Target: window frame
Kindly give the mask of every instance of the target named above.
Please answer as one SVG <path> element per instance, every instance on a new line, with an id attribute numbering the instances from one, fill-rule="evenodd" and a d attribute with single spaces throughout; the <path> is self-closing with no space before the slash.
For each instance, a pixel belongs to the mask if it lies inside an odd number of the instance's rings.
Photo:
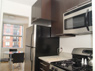
<path id="1" fill-rule="evenodd" d="M 4 33 L 4 24 L 8 24 L 9 23 L 4 23 L 2 26 L 2 48 L 23 48 L 23 36 L 24 26 L 21 24 L 9 24 L 12 25 L 17 25 L 22 26 L 22 35 L 4 35 L 3 31 Z M 21 37 L 22 38 L 21 43 L 22 41 L 21 46 L 22 47 L 3 47 L 3 36 L 7 36 L 14 37 Z"/>

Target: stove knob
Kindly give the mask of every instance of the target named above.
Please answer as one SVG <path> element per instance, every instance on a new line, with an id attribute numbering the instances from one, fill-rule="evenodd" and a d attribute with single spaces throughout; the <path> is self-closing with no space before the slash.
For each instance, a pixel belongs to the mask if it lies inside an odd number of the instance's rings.
<path id="1" fill-rule="evenodd" d="M 54 67 L 53 68 L 52 66 L 51 71 L 54 71 Z"/>
<path id="2" fill-rule="evenodd" d="M 60 65 L 65 66 L 67 65 L 63 63 L 63 64 Z"/>
<path id="3" fill-rule="evenodd" d="M 55 69 L 55 71 L 58 71 L 58 69 Z"/>

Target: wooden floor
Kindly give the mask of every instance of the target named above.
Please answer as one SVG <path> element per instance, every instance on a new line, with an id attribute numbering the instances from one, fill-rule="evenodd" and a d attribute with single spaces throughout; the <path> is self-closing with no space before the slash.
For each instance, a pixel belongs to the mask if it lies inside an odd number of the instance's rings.
<path id="1" fill-rule="evenodd" d="M 12 71 L 12 68 L 10 69 L 10 65 L 9 62 L 2 62 L 2 63 L 0 63 L 0 71 Z M 14 71 L 24 71 L 24 63 L 23 64 L 20 64 L 20 67 L 16 68 L 18 66 L 18 64 L 14 64 Z M 12 66 L 11 66 L 12 67 Z"/>

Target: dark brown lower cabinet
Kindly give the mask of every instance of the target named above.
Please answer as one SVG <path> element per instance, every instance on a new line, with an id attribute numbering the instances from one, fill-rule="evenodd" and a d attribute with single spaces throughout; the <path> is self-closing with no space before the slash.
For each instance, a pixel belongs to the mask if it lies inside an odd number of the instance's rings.
<path id="1" fill-rule="evenodd" d="M 46 62 L 39 59 L 39 71 L 49 71 L 49 68 L 50 64 Z"/>

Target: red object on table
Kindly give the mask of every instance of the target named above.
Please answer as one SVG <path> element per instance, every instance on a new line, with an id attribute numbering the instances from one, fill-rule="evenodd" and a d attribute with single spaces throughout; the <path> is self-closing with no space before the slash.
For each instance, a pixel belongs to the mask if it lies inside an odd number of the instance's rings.
<path id="1" fill-rule="evenodd" d="M 18 51 L 18 53 L 21 53 L 21 51 Z"/>
<path id="2" fill-rule="evenodd" d="M 9 54 L 12 54 L 12 52 L 9 52 Z"/>

